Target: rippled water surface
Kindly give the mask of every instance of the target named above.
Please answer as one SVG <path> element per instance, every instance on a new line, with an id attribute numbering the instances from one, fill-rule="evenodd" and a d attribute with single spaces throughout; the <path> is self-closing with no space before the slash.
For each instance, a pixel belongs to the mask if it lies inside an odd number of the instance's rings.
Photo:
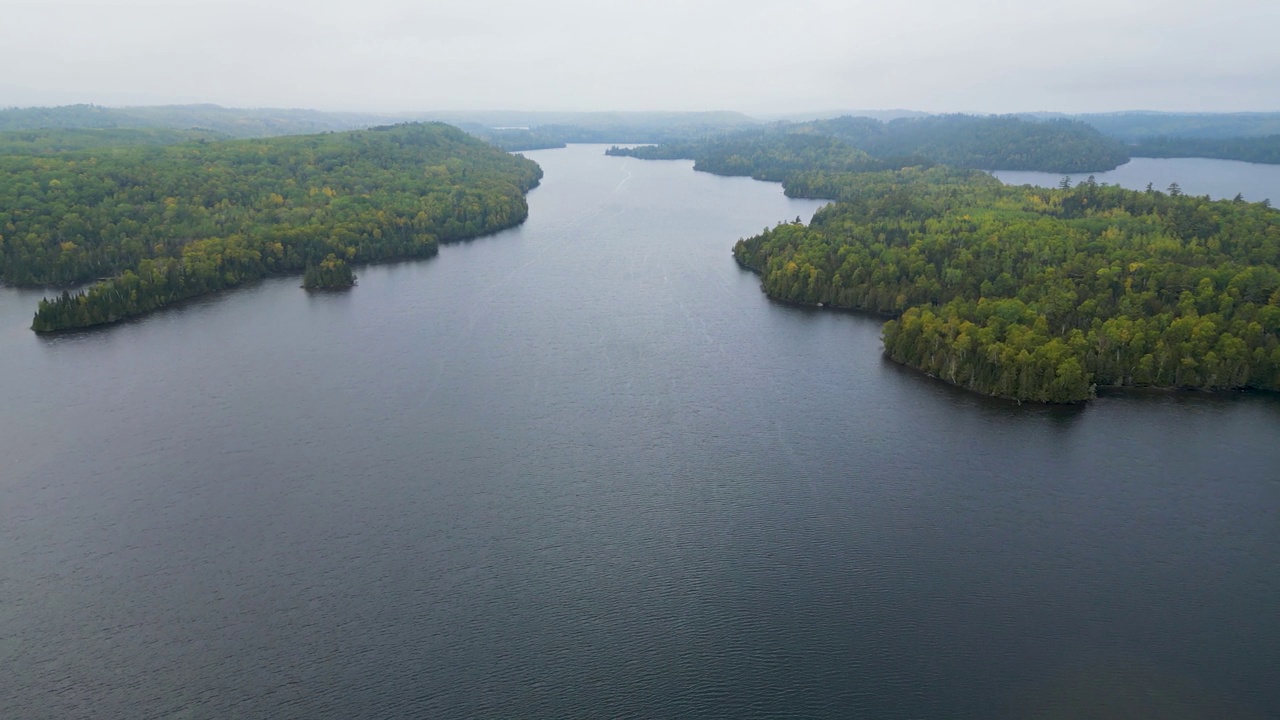
<path id="1" fill-rule="evenodd" d="M 691 172 L 690 163 L 608 159 L 597 146 L 530 153 L 547 171 L 524 227 L 443 250 L 437 260 L 364 268 L 350 293 L 306 295 L 296 278 L 275 279 L 105 330 L 43 339 L 26 330 L 39 292 L 0 289 L 0 718 L 770 717 L 949 718 L 1277 718 L 1280 704 L 1280 404 L 1274 396 L 1110 395 L 1081 410 L 1009 405 L 965 394 L 881 360 L 878 320 L 771 304 L 728 253 L 734 240 L 783 219 L 809 218 L 817 203 L 785 199 L 779 186 Z"/>

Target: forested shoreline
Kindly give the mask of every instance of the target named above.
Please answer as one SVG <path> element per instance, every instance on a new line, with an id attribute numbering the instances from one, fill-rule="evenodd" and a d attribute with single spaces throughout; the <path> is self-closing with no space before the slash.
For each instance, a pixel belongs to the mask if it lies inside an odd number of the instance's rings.
<path id="1" fill-rule="evenodd" d="M 1075 122 L 941 116 L 880 123 L 862 117 L 751 129 L 700 141 L 607 151 L 642 158 L 694 158 L 696 170 L 782 182 L 788 196 L 835 200 L 808 224 L 783 224 L 736 243 L 734 257 L 760 274 L 764 292 L 781 301 L 887 313 L 884 337 L 886 356 L 978 393 L 1040 402 L 1081 402 L 1099 386 L 1280 390 L 1280 215 L 1267 204 L 1185 196 L 1177 186 L 1137 192 L 1087 181 L 1054 189 L 1005 186 L 980 169 L 997 158 L 1044 167 L 1080 167 L 1115 161 L 1117 143 Z M 110 323 L 269 275 L 298 272 L 308 290 L 352 287 L 355 264 L 435 255 L 439 243 L 486 234 L 524 221 L 529 210 L 523 195 L 541 179 L 539 166 L 447 125 L 432 123 L 254 140 L 218 140 L 202 132 L 95 130 L 54 133 L 23 131 L 5 136 L 17 154 L 0 157 L 0 280 L 14 285 L 66 287 L 100 281 L 85 290 L 41 300 L 31 326 L 39 333 Z"/>
<path id="2" fill-rule="evenodd" d="M 1259 137 L 1213 138 L 1158 137 L 1145 140 L 1131 148 L 1130 153 L 1136 157 L 1167 158 L 1196 157 L 1222 159 L 1265 164 L 1280 164 L 1280 134 Z"/>
<path id="3" fill-rule="evenodd" d="M 883 335 L 887 357 L 972 391 L 1022 401 L 1072 403 L 1090 400 L 1097 386 L 1280 390 L 1280 214 L 1266 202 L 1220 201 L 1184 195 L 1178 187 L 1132 191 L 1087 180 L 1071 188 L 1066 178 L 1059 189 L 1005 186 L 987 173 L 937 164 L 880 169 L 868 155 L 843 144 L 833 154 L 805 141 L 738 142 L 729 153 L 724 142 L 694 149 L 698 168 L 782 181 L 788 196 L 835 199 L 807 225 L 788 222 L 736 243 L 735 260 L 760 274 L 764 292 L 780 301 L 888 313 Z M 639 156 L 662 157 L 689 153 L 689 148 L 656 147 Z"/>
<path id="4" fill-rule="evenodd" d="M 345 264 L 432 256 L 440 243 L 474 237 L 518 224 L 528 216 L 524 194 L 538 183 L 542 172 L 534 162 L 501 151 L 452 127 L 433 122 L 342 133 L 65 153 L 52 156 L 0 156 L 0 279 L 15 285 L 73 285 L 105 277 L 86 291 L 41 300 L 31 327 L 40 333 L 108 323 L 273 274 L 297 273 L 322 264 L 330 255 Z"/>

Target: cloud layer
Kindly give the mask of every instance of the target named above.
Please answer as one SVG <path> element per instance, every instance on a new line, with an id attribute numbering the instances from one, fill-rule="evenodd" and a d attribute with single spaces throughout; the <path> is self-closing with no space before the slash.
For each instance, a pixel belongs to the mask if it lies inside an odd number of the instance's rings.
<path id="1" fill-rule="evenodd" d="M 383 0 L 253 3 L 225 0 L 109 2 L 45 0 L 7 4 L 0 37 L 0 106 L 87 102 L 111 105 L 206 101 L 227 105 L 394 111 L 463 109 L 804 111 L 843 108 L 908 108 L 935 111 L 1059 110 L 1073 112 L 1143 109 L 1224 111 L 1280 109 L 1280 45 L 1272 37 L 1280 22 L 1280 4 L 1229 0 L 1215 4 L 1186 0 L 1082 0 L 1053 4 L 987 0 L 832 1 L 546 0 L 537 3 L 502 0 Z"/>

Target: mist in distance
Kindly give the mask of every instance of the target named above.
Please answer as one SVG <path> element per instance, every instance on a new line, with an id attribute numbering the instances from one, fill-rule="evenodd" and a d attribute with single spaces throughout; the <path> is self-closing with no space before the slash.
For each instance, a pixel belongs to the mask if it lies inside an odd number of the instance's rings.
<path id="1" fill-rule="evenodd" d="M 291 107 L 388 112 L 436 110 L 736 110 L 760 115 L 855 108 L 908 108 L 930 112 L 1109 111 L 1136 109 L 1219 112 L 1276 110 L 1280 73 L 1280 46 L 1272 37 L 1280 22 L 1280 4 L 1232 0 L 1211 4 L 1186 0 L 1085 0 L 1063 5 L 1000 0 L 875 2 L 834 0 L 734 0 L 619 2 L 592 0 L 441 0 L 425 3 L 402 0 L 288 0 L 268 5 L 232 0 L 137 0 L 130 2 L 43 0 L 7 4 L 0 37 L 0 107 L 65 104 L 135 105 L 201 102 L 244 107 Z"/>

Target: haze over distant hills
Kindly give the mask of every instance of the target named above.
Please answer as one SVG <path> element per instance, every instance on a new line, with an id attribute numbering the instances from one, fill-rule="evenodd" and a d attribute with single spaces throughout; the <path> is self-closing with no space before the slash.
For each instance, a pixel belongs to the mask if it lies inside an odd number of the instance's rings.
<path id="1" fill-rule="evenodd" d="M 624 135 L 640 135 L 658 129 L 692 135 L 733 130 L 773 122 L 800 122 L 848 116 L 867 117 L 884 122 L 907 118 L 927 117 L 938 114 L 906 109 L 868 110 L 837 110 L 750 115 L 733 111 L 679 112 L 594 112 L 493 110 L 391 113 L 323 111 L 297 108 L 232 108 L 209 104 L 110 107 L 88 104 L 41 107 L 13 107 L 0 110 L 0 131 L 58 128 L 99 129 L 144 128 L 199 129 L 236 137 L 257 137 L 347 130 L 411 121 L 440 121 L 474 128 L 539 128 L 549 126 L 570 126 L 614 135 L 599 142 L 626 142 Z M 1123 112 L 1071 114 L 1046 111 L 1015 113 L 1018 117 L 1041 119 L 1067 118 L 1084 121 L 1108 135 L 1131 144 L 1156 137 L 1214 138 L 1253 137 L 1280 134 L 1280 112 L 1200 113 L 1133 110 Z"/>
<path id="2" fill-rule="evenodd" d="M 1005 115 L 934 114 L 904 109 L 836 111 L 757 116 L 731 111 L 679 112 L 594 112 L 494 110 L 399 113 L 336 112 L 293 108 L 229 108 L 210 104 L 115 107 L 83 104 L 63 106 L 0 109 L 0 154 L 42 153 L 126 145 L 168 145 L 194 140 L 282 136 L 353 130 L 416 121 L 440 121 L 453 124 L 508 151 L 561 147 L 569 143 L 664 144 L 696 141 L 756 128 L 856 117 L 872 119 L 887 131 L 936 118 L 1015 118 L 1035 122 L 1062 120 L 1081 122 L 1126 147 L 1128 156 L 1159 157 L 1208 157 L 1266 163 L 1280 163 L 1280 112 L 1192 113 L 1137 111 L 1072 115 L 1052 112 L 1034 112 Z M 955 136 L 946 143 L 970 143 L 966 136 Z M 1067 166 L 1091 163 L 1083 156 Z M 976 132 L 981 123 L 967 126 Z"/>
<path id="3" fill-rule="evenodd" d="M 88 104 L 0 109 L 0 131 L 57 128 L 153 128 L 202 129 L 239 137 L 257 137 L 347 130 L 413 121 L 440 121 L 458 125 L 473 125 L 491 128 L 526 128 L 553 125 L 574 125 L 603 130 L 686 126 L 691 128 L 728 129 L 756 124 L 761 121 L 736 112 L 626 112 L 454 111 L 403 113 L 336 112 L 291 108 L 228 108 L 213 104 L 110 107 Z"/>

